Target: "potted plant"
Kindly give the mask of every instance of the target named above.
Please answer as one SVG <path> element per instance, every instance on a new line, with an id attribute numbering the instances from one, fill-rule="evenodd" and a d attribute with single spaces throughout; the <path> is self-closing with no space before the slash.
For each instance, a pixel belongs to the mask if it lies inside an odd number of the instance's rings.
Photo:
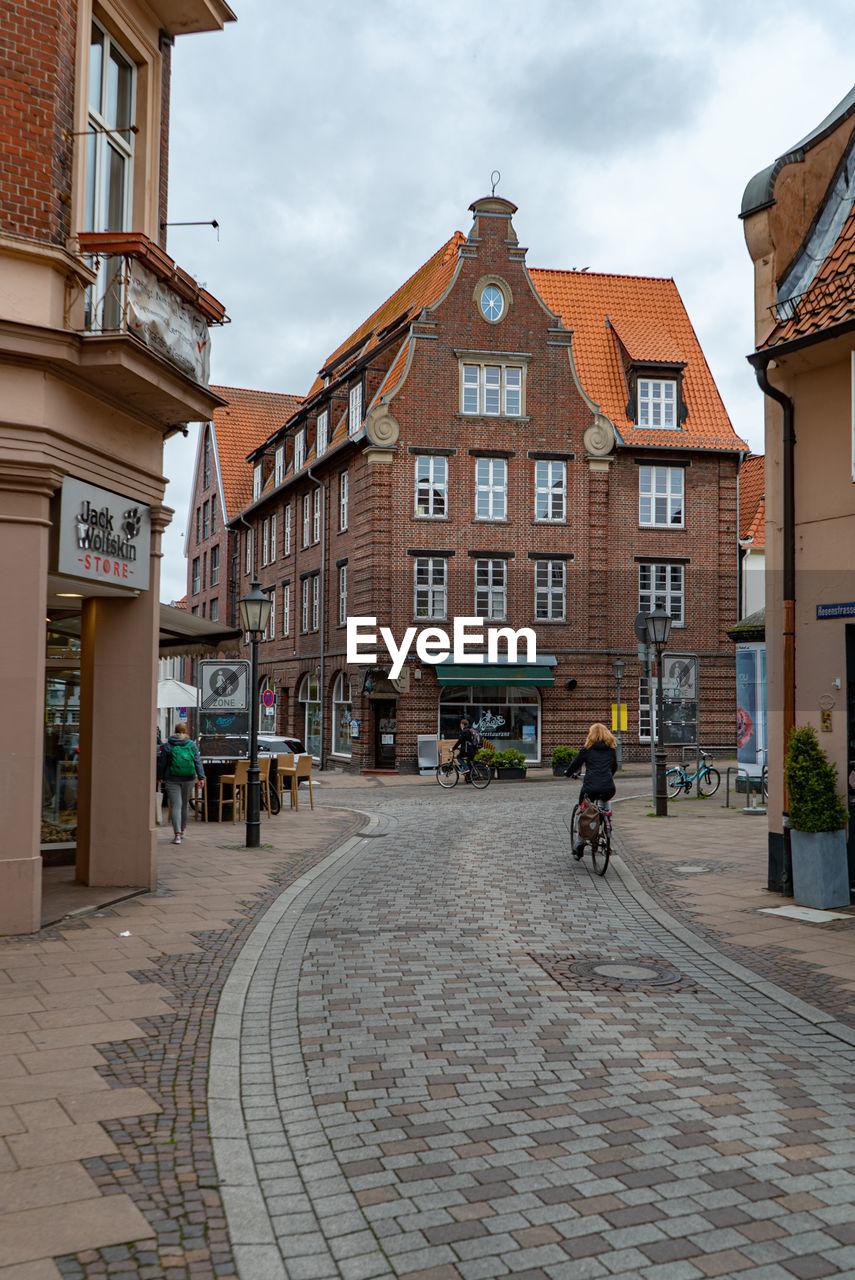
<path id="1" fill-rule="evenodd" d="M 814 728 L 809 726 L 795 729 L 791 732 L 785 763 L 786 780 L 788 792 L 794 899 L 797 905 L 825 909 L 850 905 L 850 895 L 845 828 L 849 813 L 837 790 L 837 772 L 820 746 Z"/>
<path id="2" fill-rule="evenodd" d="M 570 762 L 576 756 L 576 751 L 571 747 L 564 745 L 560 745 L 553 748 L 551 760 L 553 776 L 557 777 L 565 775 L 566 769 Z"/>
<path id="3" fill-rule="evenodd" d="M 526 759 L 523 753 L 515 749 L 510 748 L 503 751 L 494 752 L 492 762 L 497 780 L 526 779 Z"/>

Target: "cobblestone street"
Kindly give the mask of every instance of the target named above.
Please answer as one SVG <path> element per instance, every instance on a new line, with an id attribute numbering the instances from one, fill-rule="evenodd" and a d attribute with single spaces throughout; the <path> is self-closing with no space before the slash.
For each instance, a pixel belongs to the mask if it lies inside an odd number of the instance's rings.
<path id="1" fill-rule="evenodd" d="M 209 1106 L 215 1158 L 241 1280 L 406 1277 L 410 1280 L 468 1280 L 503 1275 L 574 1280 L 603 1276 L 675 1280 L 746 1273 L 763 1280 L 855 1274 L 855 1035 L 668 921 L 620 864 L 602 881 L 568 857 L 568 836 L 555 788 L 496 787 L 482 796 L 461 787 L 450 796 L 404 788 L 378 796 L 376 828 L 306 875 L 276 901 L 231 970 L 214 1030 Z"/>

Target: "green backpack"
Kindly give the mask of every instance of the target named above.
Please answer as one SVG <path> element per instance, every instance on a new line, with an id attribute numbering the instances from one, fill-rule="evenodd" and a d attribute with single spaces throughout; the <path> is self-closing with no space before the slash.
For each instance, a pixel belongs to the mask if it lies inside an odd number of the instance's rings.
<path id="1" fill-rule="evenodd" d="M 194 745 L 191 741 L 172 744 L 170 751 L 170 762 L 168 772 L 177 777 L 185 778 L 196 777 Z"/>

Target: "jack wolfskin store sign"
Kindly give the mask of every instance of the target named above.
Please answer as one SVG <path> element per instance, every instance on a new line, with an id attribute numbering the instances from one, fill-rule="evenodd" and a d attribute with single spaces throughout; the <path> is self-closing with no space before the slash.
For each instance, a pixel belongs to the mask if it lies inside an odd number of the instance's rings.
<path id="1" fill-rule="evenodd" d="M 84 482 L 74 477 L 66 477 L 63 482 L 58 523 L 57 571 L 62 574 L 110 585 L 146 591 L 149 586 L 151 529 L 149 507 L 132 499 Z"/>

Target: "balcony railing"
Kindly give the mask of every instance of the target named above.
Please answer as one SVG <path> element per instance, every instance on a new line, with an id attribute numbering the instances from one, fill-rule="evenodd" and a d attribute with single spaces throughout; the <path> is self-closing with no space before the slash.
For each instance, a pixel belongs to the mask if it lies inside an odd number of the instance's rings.
<path id="1" fill-rule="evenodd" d="M 775 320 L 782 325 L 790 320 L 802 325 L 817 321 L 821 313 L 825 312 L 824 323 L 829 324 L 846 318 L 855 311 L 855 289 L 851 275 L 840 274 L 828 279 L 814 281 L 808 290 L 779 301 L 768 308 Z"/>
<path id="2" fill-rule="evenodd" d="M 224 307 L 175 263 L 160 247 L 146 237 L 135 233 L 82 233 L 79 238 L 81 248 L 97 272 L 97 281 L 86 291 L 83 332 L 90 334 L 126 334 L 135 338 L 201 385 L 207 388 L 210 378 L 209 325 L 228 323 Z"/>

